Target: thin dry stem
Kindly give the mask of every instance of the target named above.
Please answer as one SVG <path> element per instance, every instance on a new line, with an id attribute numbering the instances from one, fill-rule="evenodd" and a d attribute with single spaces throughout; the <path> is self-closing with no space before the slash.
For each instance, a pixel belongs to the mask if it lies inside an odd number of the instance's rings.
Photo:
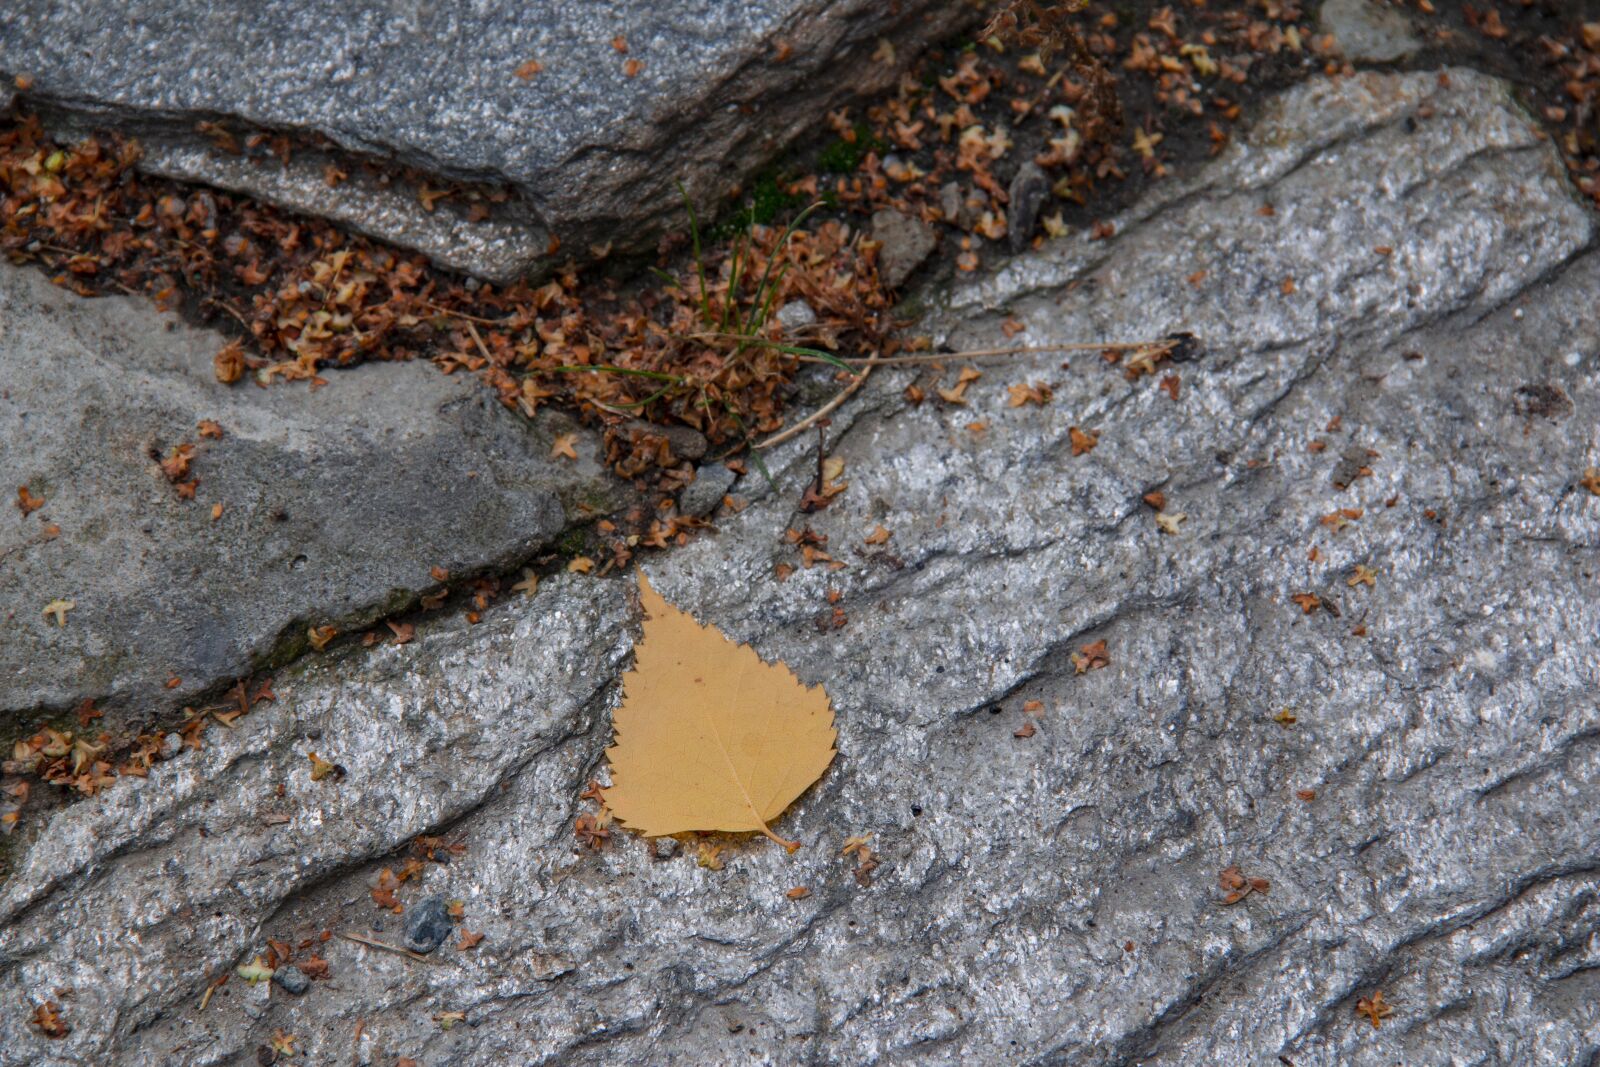
<path id="1" fill-rule="evenodd" d="M 339 936 L 355 943 L 397 954 L 417 962 L 432 962 L 428 957 L 399 946 L 392 945 L 361 935 L 344 932 L 340 932 Z"/>
<path id="2" fill-rule="evenodd" d="M 504 326 L 502 321 L 472 315 L 458 310 L 450 309 L 428 301 L 419 301 L 425 306 L 440 314 L 490 326 Z"/>
<path id="3" fill-rule="evenodd" d="M 472 318 L 464 316 L 468 330 L 480 353 L 488 362 L 493 363 L 492 357 L 477 329 Z"/>
<path id="4" fill-rule="evenodd" d="M 932 353 L 890 357 L 844 358 L 843 362 L 855 364 L 894 365 L 929 363 L 945 363 L 976 359 L 1018 355 L 1079 351 L 1134 350 L 1147 348 L 1165 350 L 1175 347 L 1177 342 L 1170 339 L 1155 341 L 1059 344 L 1055 345 L 1023 346 L 942 353 Z M 811 362 L 826 362 L 809 356 Z"/>
<path id="5" fill-rule="evenodd" d="M 882 362 L 886 362 L 875 353 L 863 362 L 863 369 L 854 380 L 824 405 L 798 423 L 763 440 L 752 447 L 763 450 L 773 447 L 793 438 L 835 410 L 864 384 L 870 376 L 873 369 Z"/>

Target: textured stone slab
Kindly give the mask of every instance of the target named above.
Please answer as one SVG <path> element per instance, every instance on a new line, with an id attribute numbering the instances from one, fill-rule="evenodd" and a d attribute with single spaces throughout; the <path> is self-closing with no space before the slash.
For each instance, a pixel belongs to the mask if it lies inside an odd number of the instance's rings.
<path id="1" fill-rule="evenodd" d="M 151 169 L 248 191 L 298 210 L 333 217 L 472 273 L 502 279 L 537 266 L 554 236 L 581 259 L 589 245 L 647 246 L 680 206 L 676 181 L 703 202 L 724 192 L 822 114 L 848 97 L 888 85 L 921 46 L 978 15 L 973 5 L 922 0 L 681 0 L 598 4 L 590 0 L 494 0 L 468 5 L 388 0 L 133 0 L 11 0 L 0 28 L 0 71 L 25 72 L 34 78 L 30 98 L 47 106 L 56 120 L 110 125 L 138 135 L 149 147 Z M 434 179 L 509 185 L 518 200 L 494 221 L 468 223 L 463 205 L 446 200 L 433 215 L 421 210 L 410 182 L 380 187 L 349 168 L 356 180 L 331 191 L 323 181 L 324 153 L 305 150 L 286 168 L 263 149 L 246 161 L 217 151 L 194 127 L 220 118 L 325 139 L 345 152 L 413 167 Z M 529 78 L 516 74 L 530 60 L 543 68 Z"/>
<path id="2" fill-rule="evenodd" d="M 762 840 L 730 849 L 716 872 L 622 834 L 598 854 L 574 849 L 578 791 L 603 765 L 611 702 L 638 623 L 628 584 L 563 575 L 477 628 L 444 619 L 410 645 L 317 662 L 280 680 L 280 700 L 194 752 L 56 817 L 0 893 L 0 996 L 16 1004 L 74 985 L 70 1037 L 50 1044 L 0 1013 L 0 1063 L 232 1063 L 285 1029 L 313 1061 L 785 1063 L 1360 1064 L 1584 1062 L 1600 1044 L 1596 997 L 1600 832 L 1588 814 L 1600 762 L 1594 650 L 1600 500 L 1573 484 L 1600 446 L 1600 326 L 1591 314 L 1600 258 L 1555 156 L 1497 82 L 1455 71 L 1311 83 L 1290 93 L 1200 179 L 1129 212 L 1113 241 L 1056 243 L 952 297 L 940 331 L 949 342 L 994 347 L 1013 315 L 1035 344 L 1198 332 L 1206 355 L 1181 367 L 1178 400 L 1148 377 L 1133 384 L 1093 353 L 989 365 L 961 408 L 905 402 L 911 372 L 884 373 L 839 413 L 834 430 L 850 487 L 822 513 L 795 509 L 815 458 L 802 443 L 768 461 L 784 490 L 718 522 L 720 532 L 649 564 L 662 594 L 829 689 L 838 710 L 839 760 L 779 827 L 806 844 L 792 857 Z M 367 893 L 390 850 L 431 829 L 465 840 L 466 854 L 402 887 L 401 899 L 460 898 L 479 947 L 441 947 L 425 965 L 335 939 L 326 949 L 335 977 L 291 1002 L 260 1004 L 235 980 L 197 1011 L 203 985 L 275 937 L 353 929 L 397 941 L 403 920 L 375 909 Z M 809 524 L 847 568 L 773 572 L 798 558 L 783 529 Z M 866 887 L 839 852 L 846 835 L 869 833 L 884 862 Z M 1271 888 L 1225 907 L 1217 872 L 1235 863 Z M 1381 987 L 1396 1013 L 1378 1031 L 1354 1015 L 1355 1000 Z M 1047 406 L 1010 407 L 1008 385 L 1053 382 Z M 311 748 L 348 768 L 341 783 L 309 781 Z M 1179 533 L 1161 533 L 1142 494 L 1162 490 Z M 1338 490 L 1332 475 L 1355 449 L 1372 473 Z M 1072 654 L 1102 639 L 1110 664 L 1080 674 Z M 1072 428 L 1098 430 L 1098 446 L 1075 457 Z M 1016 737 L 1032 700 L 1043 705 L 1033 737 Z M 881 548 L 862 541 L 878 523 L 893 533 Z"/>
<path id="3" fill-rule="evenodd" d="M 61 708 L 86 697 L 107 698 L 136 715 L 162 700 L 186 698 L 303 639 L 308 623 L 356 624 L 401 607 L 435 586 L 434 565 L 462 575 L 529 554 L 561 532 L 579 505 L 605 506 L 609 489 L 594 446 L 581 447 L 581 463 L 549 460 L 551 428 L 530 430 L 470 379 L 446 377 L 429 364 L 375 365 L 337 374 L 321 389 L 218 385 L 211 366 L 222 337 L 181 326 L 143 301 L 121 298 L 85 301 L 51 285 L 36 272 L 5 266 L 0 267 L 0 440 L 5 442 L 6 503 L 0 514 L 0 712 Z M 194 500 L 183 500 L 158 465 L 183 441 L 197 446 L 189 475 L 199 478 Z M 41 610 L 58 598 L 76 604 L 60 627 Z M 26 517 L 16 505 L 18 485 L 45 505 Z M 201 419 L 217 422 L 224 436 L 209 440 L 197 432 Z"/>
<path id="4" fill-rule="evenodd" d="M 1347 58 L 1359 62 L 1392 62 L 1415 52 L 1423 45 L 1408 18 L 1396 9 L 1368 0 L 1325 0 L 1318 13 L 1322 31 L 1333 35 L 1340 52 Z"/>
<path id="5" fill-rule="evenodd" d="M 235 156 L 217 152 L 205 140 L 158 135 L 143 142 L 142 169 L 181 181 L 202 183 L 238 192 L 334 222 L 350 230 L 424 252 L 435 264 L 484 278 L 503 281 L 516 278 L 542 259 L 550 246 L 551 232 L 536 216 L 520 204 L 503 205 L 488 219 L 469 218 L 470 204 L 451 199 L 440 201 L 431 212 L 421 209 L 416 185 L 363 167 L 348 167 L 347 177 L 336 186 L 328 186 L 324 168 L 343 163 L 337 152 L 301 150 L 285 165 L 272 156 Z"/>

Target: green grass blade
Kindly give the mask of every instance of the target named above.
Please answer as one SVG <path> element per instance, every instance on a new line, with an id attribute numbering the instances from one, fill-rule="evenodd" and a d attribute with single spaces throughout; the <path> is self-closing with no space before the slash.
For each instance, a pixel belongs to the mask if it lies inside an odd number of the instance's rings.
<path id="1" fill-rule="evenodd" d="M 778 487 L 758 451 L 751 449 L 748 454 L 775 495 L 778 493 Z M 724 401 L 726 409 L 748 441 L 752 436 L 737 411 L 731 404 Z"/>
<path id="2" fill-rule="evenodd" d="M 749 318 L 740 333 L 748 337 L 765 325 L 771 312 L 771 306 L 778 288 L 775 280 L 781 280 L 783 271 L 787 269 L 787 261 L 782 255 L 790 237 L 809 216 L 821 207 L 822 203 L 818 201 L 809 206 L 801 212 L 788 224 L 774 248 L 765 273 L 756 291 Z M 773 269 L 783 259 L 783 268 L 773 280 Z"/>
<path id="3" fill-rule="evenodd" d="M 681 181 L 676 183 L 687 210 L 691 226 L 692 250 L 699 282 L 700 300 L 703 321 L 709 326 L 714 324 L 710 309 L 704 259 L 702 252 L 700 233 L 697 216 L 686 190 Z"/>
<path id="4" fill-rule="evenodd" d="M 642 410 L 671 391 L 677 383 L 668 383 L 643 400 L 621 404 L 611 405 L 615 408 L 627 410 Z"/>
<path id="5" fill-rule="evenodd" d="M 564 365 L 551 368 L 552 372 L 566 372 L 570 373 L 587 372 L 609 373 L 641 377 L 670 382 L 675 385 L 682 385 L 686 381 L 683 377 L 662 372 L 620 367 L 607 364 L 597 364 L 595 365 Z"/>
<path id="6" fill-rule="evenodd" d="M 758 337 L 751 337 L 745 340 L 745 344 L 776 350 L 789 354 L 814 358 L 853 374 L 858 374 L 860 370 L 834 354 L 823 350 L 801 346 L 790 345 Z"/>
<path id="7" fill-rule="evenodd" d="M 737 319 L 737 296 L 743 253 L 747 251 L 749 238 L 736 238 L 731 242 L 730 261 L 730 278 L 718 329 L 723 332 L 728 332 L 730 313 Z"/>

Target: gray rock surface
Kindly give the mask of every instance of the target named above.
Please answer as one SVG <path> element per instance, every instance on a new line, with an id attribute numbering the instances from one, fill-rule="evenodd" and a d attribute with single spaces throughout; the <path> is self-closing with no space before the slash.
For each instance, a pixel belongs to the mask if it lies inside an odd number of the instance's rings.
<path id="1" fill-rule="evenodd" d="M 718 507 L 736 480 L 736 474 L 721 463 L 712 462 L 698 466 L 695 479 L 680 495 L 680 511 L 684 514 L 697 517 L 707 515 Z"/>
<path id="2" fill-rule="evenodd" d="M 932 226 L 920 219 L 892 209 L 883 209 L 874 213 L 871 222 L 872 239 L 881 245 L 878 262 L 880 276 L 886 287 L 892 290 L 900 288 L 915 270 L 924 263 L 937 247 L 938 237 Z"/>
<path id="3" fill-rule="evenodd" d="M 475 221 L 468 217 L 471 204 L 452 197 L 438 201 L 431 212 L 421 209 L 416 184 L 362 167 L 351 167 L 334 152 L 301 149 L 286 166 L 267 150 L 237 156 L 219 152 L 203 140 L 158 136 L 144 142 L 140 168 L 165 177 L 217 186 L 338 223 L 351 230 L 417 250 L 441 266 L 495 281 L 513 280 L 546 255 L 552 232 L 520 203 L 501 207 L 490 218 Z M 324 168 L 345 163 L 347 177 L 336 186 L 328 186 Z"/>
<path id="4" fill-rule="evenodd" d="M 588 506 L 602 511 L 617 493 L 592 441 L 578 446 L 580 462 L 549 459 L 553 422 L 532 426 L 495 404 L 481 385 L 422 364 L 380 364 L 328 374 L 328 386 L 223 387 L 215 381 L 211 360 L 225 339 L 157 314 L 147 302 L 120 297 L 86 301 L 52 285 L 38 272 L 0 265 L 0 440 L 5 442 L 6 501 L 0 516 L 0 713 L 63 708 L 95 696 L 134 716 L 195 694 L 300 641 L 308 625 L 360 626 L 436 588 L 432 566 L 462 576 L 524 557 L 553 539 Z M 194 500 L 182 500 L 157 463 L 182 441 L 197 445 L 189 473 L 199 480 Z M 60 627 L 41 611 L 58 598 L 76 604 Z M 45 505 L 26 517 L 15 504 L 19 484 Z M 198 435 L 201 419 L 221 425 L 221 440 Z"/>
<path id="5" fill-rule="evenodd" d="M 815 456 L 799 441 L 767 458 L 786 493 L 763 497 L 708 536 L 646 565 L 664 596 L 828 689 L 838 712 L 840 758 L 777 827 L 806 846 L 792 857 L 761 839 L 730 847 L 718 872 L 624 834 L 592 853 L 571 835 L 583 782 L 601 773 L 616 682 L 638 630 L 630 583 L 562 574 L 475 626 L 440 618 L 408 645 L 320 658 L 279 679 L 280 700 L 175 761 L 55 816 L 0 891 L 0 998 L 23 1005 L 70 984 L 69 1038 L 49 1043 L 0 1012 L 0 1064 L 231 1063 L 288 1026 L 312 1063 L 362 1056 L 468 1066 L 511 1062 L 1257 1064 L 1583 1063 L 1600 1051 L 1600 829 L 1588 815 L 1600 762 L 1595 593 L 1600 500 L 1573 485 L 1600 446 L 1600 327 L 1592 313 L 1600 254 L 1553 151 L 1495 81 L 1458 71 L 1313 82 L 1288 93 L 1200 177 L 1133 208 L 1110 241 L 1059 240 L 951 296 L 938 333 L 957 347 L 1003 345 L 1003 319 L 1019 317 L 1034 344 L 1198 333 L 1207 354 L 1181 366 L 1179 398 L 1090 354 L 989 363 L 960 408 L 902 399 L 913 370 L 880 374 L 834 421 L 849 488 L 821 513 L 795 509 Z M 402 902 L 459 897 L 483 944 L 424 965 L 335 938 L 327 992 L 251 1020 L 230 983 L 200 1012 L 203 985 L 277 937 L 330 928 L 397 936 L 367 894 L 394 851 L 423 831 L 465 841 L 465 854 L 401 887 Z M 797 556 L 782 530 L 809 523 L 846 567 L 773 574 Z M 884 863 L 864 886 L 839 848 L 847 834 L 869 834 Z M 1271 887 L 1227 907 L 1217 873 L 1233 864 Z M 1371 473 L 1339 491 L 1329 479 L 1344 450 L 1368 448 Z M 1044 380 L 1055 388 L 1047 406 L 1009 407 L 1007 385 Z M 1378 988 L 1396 1012 L 1376 1031 L 1352 1010 Z M 309 780 L 311 745 L 349 770 L 342 782 Z M 1071 654 L 1102 639 L 1110 665 L 1080 673 Z M 818 634 L 831 589 L 849 618 L 843 631 Z M 1178 532 L 1163 534 L 1140 496 L 1155 488 Z M 1098 446 L 1074 457 L 1072 428 L 1098 430 Z M 1362 513 L 1339 532 L 1320 520 L 1343 507 Z M 880 548 L 860 540 L 878 523 L 894 535 Z M 1527 405 L 1524 385 L 1569 404 Z M 1014 737 L 1038 700 L 1037 733 Z"/>
<path id="6" fill-rule="evenodd" d="M 109 125 L 141 137 L 154 170 L 242 189 L 299 211 L 328 215 L 474 274 L 502 280 L 540 265 L 552 233 L 569 256 L 588 257 L 588 246 L 648 247 L 665 222 L 679 214 L 678 180 L 703 204 L 720 195 L 842 100 L 889 85 L 920 47 L 980 15 L 973 5 L 922 0 L 782 0 L 595 3 L 591 0 L 490 0 L 468 5 L 389 0 L 302 0 L 265 4 L 250 0 L 10 0 L 0 28 L 0 69 L 31 74 L 30 99 L 44 106 L 55 123 Z M 263 151 L 246 160 L 217 150 L 194 126 L 220 119 L 327 140 L 341 153 L 414 167 L 432 178 L 508 186 L 517 198 L 494 222 L 471 224 L 451 206 L 424 213 L 409 180 L 390 190 L 362 180 L 329 191 L 323 180 L 324 152 L 306 150 L 285 167 Z M 543 66 L 529 78 L 516 74 L 530 60 Z"/>
<path id="7" fill-rule="evenodd" d="M 1333 35 L 1340 51 L 1348 59 L 1355 62 L 1387 63 L 1401 59 L 1419 49 L 1422 43 L 1405 13 L 1389 5 L 1371 0 L 1324 0 L 1319 11 L 1320 26 L 1323 32 Z"/>

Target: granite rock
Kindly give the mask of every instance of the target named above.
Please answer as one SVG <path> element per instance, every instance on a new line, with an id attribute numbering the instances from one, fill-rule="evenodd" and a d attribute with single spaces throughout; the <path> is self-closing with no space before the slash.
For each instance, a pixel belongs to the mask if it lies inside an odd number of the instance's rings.
<path id="1" fill-rule="evenodd" d="M 429 364 L 375 364 L 329 374 L 325 388 L 222 386 L 213 378 L 212 359 L 225 338 L 185 326 L 133 297 L 85 300 L 52 285 L 39 272 L 0 265 L 0 440 L 4 440 L 8 501 L 0 515 L 0 714 L 56 711 L 92 696 L 115 718 L 141 715 L 303 649 L 308 625 L 354 628 L 402 608 L 438 586 L 430 570 L 440 566 L 460 577 L 513 564 L 555 539 L 569 525 L 621 498 L 591 439 L 579 444 L 579 462 L 549 459 L 554 420 L 531 424 L 502 408 L 470 377 L 447 377 Z M 192 500 L 182 499 L 159 465 L 182 443 L 195 446 L 186 479 L 198 479 Z M 41 611 L 56 599 L 74 603 L 61 627 Z M 45 504 L 27 516 L 15 504 L 18 485 Z M 218 424 L 220 439 L 200 434 L 203 419 Z"/>
<path id="2" fill-rule="evenodd" d="M 1047 174 L 1033 160 L 1028 160 L 1019 168 L 1008 189 L 1008 245 L 1013 253 L 1021 252 L 1031 240 L 1041 208 L 1051 193 L 1051 183 Z"/>
<path id="3" fill-rule="evenodd" d="M 406 913 L 404 946 L 411 951 L 424 954 L 432 953 L 448 938 L 453 929 L 453 925 L 445 898 L 441 896 L 433 896 L 422 901 Z"/>
<path id="4" fill-rule="evenodd" d="M 310 979 L 300 968 L 290 964 L 276 968 L 272 977 L 272 981 L 286 992 L 296 997 L 304 994 L 310 989 Z"/>
<path id="5" fill-rule="evenodd" d="M 717 508 L 736 480 L 736 474 L 721 463 L 712 462 L 699 466 L 696 471 L 696 479 L 681 493 L 679 510 L 686 515 L 697 517 L 707 515 Z"/>
<path id="6" fill-rule="evenodd" d="M 1034 344 L 1128 340 L 1193 330 L 1207 356 L 1131 380 L 1096 354 L 989 362 L 959 408 L 903 400 L 915 369 L 883 372 L 836 414 L 832 438 L 850 487 L 820 513 L 797 511 L 815 460 L 809 441 L 774 449 L 767 462 L 782 487 L 646 569 L 663 596 L 829 690 L 838 714 L 839 759 L 777 827 L 806 846 L 792 856 L 760 839 L 730 845 L 717 872 L 620 832 L 597 852 L 572 837 L 584 782 L 603 775 L 611 706 L 639 624 L 631 583 L 561 574 L 472 627 L 451 616 L 420 627 L 414 644 L 316 659 L 280 677 L 279 699 L 187 755 L 53 816 L 0 891 L 0 997 L 21 1004 L 63 984 L 77 989 L 68 1038 L 48 1043 L 0 1012 L 0 1064 L 232 1063 L 286 1024 L 282 1006 L 257 1021 L 220 995 L 198 1012 L 203 985 L 278 935 L 391 921 L 367 897 L 379 868 L 416 833 L 448 831 L 467 851 L 399 891 L 407 907 L 437 893 L 458 899 L 485 942 L 449 966 L 426 966 L 338 939 L 327 947 L 339 989 L 294 1005 L 294 1030 L 311 1061 L 345 1058 L 359 1017 L 371 1062 L 746 1063 L 1394 1064 L 1588 1062 L 1600 1047 L 1600 830 L 1588 815 L 1600 766 L 1595 583 L 1600 500 L 1574 483 L 1600 446 L 1599 252 L 1557 157 L 1500 82 L 1459 70 L 1314 81 L 1288 92 L 1201 175 L 1130 208 L 1112 241 L 1059 240 L 951 293 L 930 328 L 954 348 L 997 347 L 1012 316 Z M 782 531 L 809 524 L 845 568 L 802 568 Z M 310 730 L 350 773 L 335 786 L 308 780 Z M 1231 866 L 1270 884 L 1229 907 L 1218 873 Z M 883 864 L 863 881 L 840 844 L 866 833 Z M 1007 385 L 1048 381 L 1051 402 L 1011 408 Z M 1380 988 L 1395 1014 L 1374 1030 L 1353 1008 Z M 1370 469 L 1341 491 L 1328 475 L 1357 446 Z M 1168 534 L 1141 497 L 1163 492 Z M 818 633 L 835 606 L 848 616 L 842 631 Z M 440 1011 L 464 1011 L 467 1025 L 441 1031 Z M 882 547 L 860 540 L 878 523 L 893 533 Z M 1524 385 L 1567 403 L 1527 405 Z"/>
<path id="7" fill-rule="evenodd" d="M 920 219 L 892 209 L 883 209 L 874 213 L 871 222 L 872 239 L 880 244 L 878 263 L 880 276 L 885 286 L 891 290 L 898 289 L 931 256 L 938 244 L 938 236 L 932 226 Z"/>
<path id="8" fill-rule="evenodd" d="M 64 130 L 108 126 L 141 139 L 150 170 L 241 190 L 297 211 L 325 215 L 485 279 L 504 280 L 596 246 L 645 249 L 681 212 L 677 181 L 708 205 L 842 101 L 889 86 L 920 48 L 981 15 L 972 4 L 881 0 L 673 0 L 669 3 L 487 0 L 468 5 L 396 0 L 85 0 L 9 0 L 0 29 L 0 70 L 25 71 L 34 79 L 26 99 Z M 512 194 L 491 220 L 470 223 L 460 196 L 427 213 L 417 201 L 418 179 L 391 171 L 409 167 L 424 183 L 459 182 Z M 200 122 L 295 134 L 303 143 L 285 165 L 265 149 L 233 155 L 195 128 Z M 330 160 L 356 178 L 330 191 L 322 176 Z M 386 164 L 382 175 L 361 174 L 364 160 Z"/>
<path id="9" fill-rule="evenodd" d="M 1353 62 L 1384 63 L 1399 60 L 1419 50 L 1423 45 L 1410 21 L 1402 11 L 1374 0 L 1324 0 L 1318 13 L 1322 32 L 1332 35 L 1340 52 Z"/>

